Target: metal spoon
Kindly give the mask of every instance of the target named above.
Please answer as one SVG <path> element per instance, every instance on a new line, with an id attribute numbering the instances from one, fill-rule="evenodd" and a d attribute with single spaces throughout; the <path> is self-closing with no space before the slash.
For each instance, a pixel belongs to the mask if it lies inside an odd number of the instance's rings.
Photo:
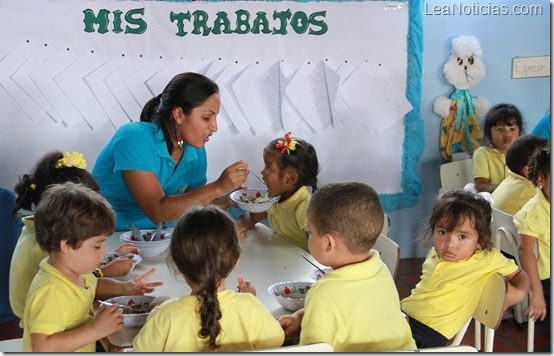
<path id="1" fill-rule="evenodd" d="M 265 181 L 256 174 L 250 170 L 248 168 L 248 171 L 258 179 L 262 184 L 267 185 Z"/>
<path id="2" fill-rule="evenodd" d="M 162 221 L 161 221 L 157 224 L 156 228 L 153 232 L 151 237 L 149 241 L 150 242 L 154 240 L 154 238 L 158 236 L 163 227 L 164 222 Z"/>
<path id="3" fill-rule="evenodd" d="M 99 303 L 107 306 L 108 307 L 109 307 L 115 304 L 106 301 L 98 300 Z M 131 311 L 134 309 L 126 305 L 121 305 L 121 304 L 117 307 L 125 310 L 129 310 Z"/>
<path id="4" fill-rule="evenodd" d="M 325 275 L 327 273 L 324 271 L 319 267 L 309 260 L 305 255 L 301 253 L 301 256 L 308 262 L 313 266 L 317 268 L 317 270 L 318 270 L 323 274 L 321 275 Z"/>
<path id="5" fill-rule="evenodd" d="M 140 229 L 138 229 L 137 225 L 132 224 L 128 224 L 128 227 L 133 235 L 137 238 L 138 241 L 145 241 L 141 234 Z"/>

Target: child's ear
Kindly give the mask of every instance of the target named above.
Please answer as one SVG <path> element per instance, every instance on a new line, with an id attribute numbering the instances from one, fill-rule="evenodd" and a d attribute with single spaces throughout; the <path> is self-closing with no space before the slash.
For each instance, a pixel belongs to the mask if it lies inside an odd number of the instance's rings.
<path id="1" fill-rule="evenodd" d="M 285 179 L 286 184 L 292 185 L 296 185 L 299 178 L 298 172 L 296 171 L 289 171 L 287 174 L 286 181 Z"/>
<path id="2" fill-rule="evenodd" d="M 325 237 L 326 244 L 325 248 L 325 252 L 327 253 L 335 251 L 337 247 L 338 238 L 334 235 L 329 233 L 324 235 Z"/>
<path id="3" fill-rule="evenodd" d="M 62 253 L 65 253 L 72 252 L 70 251 L 75 249 L 69 244 L 69 239 L 64 239 L 60 241 L 60 249 Z"/>
<path id="4" fill-rule="evenodd" d="M 530 166 L 526 165 L 522 168 L 522 174 L 525 178 L 529 178 L 528 174 L 529 172 L 529 167 Z"/>

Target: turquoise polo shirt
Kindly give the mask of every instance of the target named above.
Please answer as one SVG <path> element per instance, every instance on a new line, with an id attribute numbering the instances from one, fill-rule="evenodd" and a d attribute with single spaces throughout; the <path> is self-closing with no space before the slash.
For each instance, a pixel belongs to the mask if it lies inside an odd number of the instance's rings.
<path id="1" fill-rule="evenodd" d="M 103 194 L 111 204 L 116 213 L 117 219 L 117 230 L 128 230 L 127 224 L 135 224 L 141 228 L 152 228 L 156 226 L 144 213 L 132 195 L 122 175 L 122 171 L 126 170 L 147 171 L 155 173 L 166 195 L 174 195 L 183 194 L 189 186 L 194 188 L 204 186 L 207 181 L 207 158 L 205 148 L 197 148 L 190 146 L 185 146 L 183 158 L 176 167 L 176 162 L 170 155 L 165 141 L 163 132 L 156 123 L 138 122 L 132 122 L 121 126 L 109 142 L 100 153 L 94 166 L 92 173 L 99 183 Z M 176 222 L 165 222 L 169 226 L 174 226 Z"/>

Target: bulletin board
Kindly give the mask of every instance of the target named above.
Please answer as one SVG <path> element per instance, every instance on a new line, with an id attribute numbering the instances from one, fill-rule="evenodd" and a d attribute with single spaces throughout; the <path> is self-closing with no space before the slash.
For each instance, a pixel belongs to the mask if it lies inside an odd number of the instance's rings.
<path id="1" fill-rule="evenodd" d="M 215 80 L 220 87 L 221 109 L 218 119 L 218 130 L 207 145 L 209 180 L 215 180 L 226 166 L 244 158 L 254 172 L 263 169 L 262 151 L 267 142 L 289 131 L 315 145 L 320 164 L 319 185 L 340 181 L 360 181 L 372 185 L 380 194 L 385 210 L 390 211 L 415 205 L 421 189 L 416 167 L 423 148 L 423 128 L 420 116 L 422 38 L 421 1 L 172 1 L 62 0 L 3 0 L 0 4 L 0 107 L 0 147 L 2 151 L 0 186 L 13 187 L 18 176 L 28 172 L 36 160 L 49 150 L 78 151 L 84 154 L 91 169 L 100 151 L 120 126 L 131 121 L 138 121 L 142 106 L 152 97 L 158 94 L 175 74 L 187 71 L 199 72 Z M 248 185 L 257 186 L 253 179 Z"/>

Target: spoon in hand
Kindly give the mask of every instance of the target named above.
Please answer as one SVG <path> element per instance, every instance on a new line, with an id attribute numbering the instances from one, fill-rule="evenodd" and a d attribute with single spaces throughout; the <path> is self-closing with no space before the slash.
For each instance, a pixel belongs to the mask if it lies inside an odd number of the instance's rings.
<path id="1" fill-rule="evenodd" d="M 249 172 L 250 173 L 258 179 L 262 184 L 267 185 L 265 181 L 256 174 L 249 169 L 243 168 L 237 168 L 240 170 L 248 170 Z"/>

